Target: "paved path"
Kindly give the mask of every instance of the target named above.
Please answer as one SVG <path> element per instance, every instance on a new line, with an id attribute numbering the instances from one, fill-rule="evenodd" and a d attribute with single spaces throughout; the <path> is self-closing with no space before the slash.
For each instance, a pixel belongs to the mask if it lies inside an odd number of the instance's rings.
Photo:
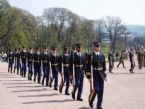
<path id="1" fill-rule="evenodd" d="M 60 94 L 58 91 L 54 91 L 54 90 L 48 87 L 41 86 L 41 84 L 37 84 L 32 81 L 28 81 L 26 78 L 22 78 L 19 76 L 13 73 L 13 74 L 7 72 L 7 63 L 0 63 L 0 109 L 90 109 L 88 105 L 89 84 L 87 80 L 85 78 L 84 82 L 84 86 L 83 97 L 84 101 L 80 102 L 72 100 L 71 96 L 65 96 L 64 94 Z M 114 68 L 114 73 L 112 74 L 108 74 L 108 80 L 105 84 L 104 100 L 103 105 L 104 109 L 145 109 L 145 68 L 139 71 L 137 65 L 135 68 L 135 74 L 130 74 L 129 71 L 130 64 L 127 60 L 125 63 L 127 68 L 123 69 L 121 65 L 120 68 Z M 94 105 L 96 105 L 96 101 L 95 99 Z M 115 67 L 116 65 L 118 63 L 115 63 Z M 71 93 L 71 88 L 70 91 Z"/>

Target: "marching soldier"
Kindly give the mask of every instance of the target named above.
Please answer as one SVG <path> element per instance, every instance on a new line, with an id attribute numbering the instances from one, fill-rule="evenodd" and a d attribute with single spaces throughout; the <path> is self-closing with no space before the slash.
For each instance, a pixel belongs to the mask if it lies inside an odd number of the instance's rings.
<path id="1" fill-rule="evenodd" d="M 8 73 L 10 71 L 12 74 L 14 60 L 14 54 L 11 49 L 8 54 Z"/>
<path id="2" fill-rule="evenodd" d="M 70 67 L 69 69 L 70 63 L 70 54 L 68 52 L 68 48 L 66 47 L 64 47 L 64 51 L 62 56 L 61 57 L 61 63 L 60 63 L 62 70 L 61 68 L 62 81 L 59 88 L 59 92 L 62 93 L 62 90 L 65 83 L 66 83 L 65 95 L 70 95 L 69 92 L 70 77 Z M 63 79 L 64 77 L 64 81 Z"/>
<path id="3" fill-rule="evenodd" d="M 75 99 L 75 94 L 77 89 L 78 89 L 77 100 L 79 101 L 83 101 L 82 97 L 81 99 L 83 88 L 83 83 L 84 77 L 85 63 L 85 57 L 81 52 L 81 45 L 83 44 L 78 44 L 80 43 L 76 44 L 76 52 L 74 54 L 74 61 L 73 59 L 74 65 L 74 72 L 75 70 L 74 74 L 75 76 L 74 77 L 75 83 L 73 87 L 72 96 L 73 99 Z"/>
<path id="4" fill-rule="evenodd" d="M 122 49 L 121 54 L 119 61 L 119 65 L 118 63 L 117 68 L 119 68 L 119 66 L 122 62 L 123 68 L 125 68 L 124 63 L 124 49 L 123 51 Z"/>
<path id="5" fill-rule="evenodd" d="M 36 50 L 34 54 L 34 82 L 36 82 L 36 77 L 37 79 L 37 83 L 40 83 L 41 79 L 41 56 L 40 49 L 36 47 Z"/>
<path id="6" fill-rule="evenodd" d="M 112 73 L 114 72 L 112 72 L 114 65 L 114 57 L 113 50 L 111 48 L 108 55 L 109 67 L 109 72 Z"/>
<path id="7" fill-rule="evenodd" d="M 130 73 L 134 73 L 133 70 L 135 65 L 134 58 L 133 48 L 130 48 L 130 51 L 129 56 L 131 65 L 130 69 Z"/>
<path id="8" fill-rule="evenodd" d="M 26 77 L 26 68 L 27 70 L 26 66 L 27 54 L 26 48 L 24 46 L 23 49 L 21 52 L 21 60 L 22 64 L 21 68 L 22 66 L 21 71 L 21 75 L 22 77 Z"/>
<path id="9" fill-rule="evenodd" d="M 33 58 L 34 54 L 32 48 L 30 46 L 27 59 L 28 61 L 28 80 L 32 80 L 33 70 L 33 66 L 32 68 L 33 64 Z"/>
<path id="10" fill-rule="evenodd" d="M 104 88 L 104 80 L 108 80 L 105 78 L 107 77 L 105 73 L 106 69 L 106 66 L 105 57 L 100 51 L 100 44 L 98 42 L 94 42 L 94 52 L 93 52 L 91 61 L 93 73 L 92 75 L 93 75 L 92 81 L 93 79 L 93 88 L 91 94 L 89 96 L 89 103 L 90 107 L 93 107 L 93 102 L 96 96 L 97 93 L 98 98 L 97 96 L 98 100 L 97 105 L 97 109 L 102 109 L 103 94 Z"/>
<path id="11" fill-rule="evenodd" d="M 52 52 L 50 54 L 50 65 L 51 69 L 50 67 L 51 74 L 50 85 L 51 88 L 53 80 L 54 80 L 54 90 L 58 90 L 58 67 L 59 59 L 59 55 L 57 54 L 56 47 L 54 46 L 51 47 Z"/>
<path id="12" fill-rule="evenodd" d="M 48 51 L 46 47 L 44 47 L 44 52 L 42 54 L 42 64 L 43 72 L 42 85 L 44 85 L 44 81 L 46 78 L 46 86 L 48 86 L 49 78 L 50 74 L 49 76 L 50 72 L 49 74 L 50 70 L 50 64 L 49 66 L 50 62 L 49 55 Z"/>

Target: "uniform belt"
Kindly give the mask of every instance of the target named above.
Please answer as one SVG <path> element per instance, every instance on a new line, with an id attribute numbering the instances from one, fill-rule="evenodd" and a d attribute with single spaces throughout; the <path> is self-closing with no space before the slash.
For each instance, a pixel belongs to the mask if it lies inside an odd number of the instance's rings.
<path id="1" fill-rule="evenodd" d="M 82 67 L 84 65 L 75 65 L 75 67 Z"/>
<path id="2" fill-rule="evenodd" d="M 53 66 L 57 66 L 59 64 L 50 64 Z"/>
<path id="3" fill-rule="evenodd" d="M 94 70 L 99 70 L 97 71 L 102 70 L 103 70 L 102 66 L 101 68 L 94 68 Z"/>
<path id="4" fill-rule="evenodd" d="M 33 60 L 29 60 L 27 61 L 31 61 Z"/>
<path id="5" fill-rule="evenodd" d="M 34 61 L 38 63 L 41 61 Z"/>
<path id="6" fill-rule="evenodd" d="M 64 67 L 69 67 L 69 64 L 63 64 Z"/>
<path id="7" fill-rule="evenodd" d="M 43 63 L 47 63 L 49 61 L 43 61 Z"/>

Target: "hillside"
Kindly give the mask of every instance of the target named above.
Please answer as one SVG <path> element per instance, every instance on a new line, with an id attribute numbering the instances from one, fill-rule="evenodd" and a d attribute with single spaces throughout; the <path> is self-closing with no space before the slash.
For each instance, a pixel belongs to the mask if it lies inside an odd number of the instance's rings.
<path id="1" fill-rule="evenodd" d="M 145 35 L 145 25 L 127 25 L 128 30 L 132 33 L 136 35 Z"/>

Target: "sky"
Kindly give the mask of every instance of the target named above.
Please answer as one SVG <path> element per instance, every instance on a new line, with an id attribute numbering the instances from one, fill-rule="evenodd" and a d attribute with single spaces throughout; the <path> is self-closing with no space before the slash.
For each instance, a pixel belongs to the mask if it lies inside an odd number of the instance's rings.
<path id="1" fill-rule="evenodd" d="M 35 16 L 39 16 L 43 15 L 44 8 L 45 9 L 55 7 L 61 7 L 66 8 L 75 13 L 91 20 L 96 20 L 102 18 L 106 16 L 119 17 L 123 20 L 124 24 L 129 25 L 145 25 L 145 0 L 8 0 L 11 5 L 19 8 L 24 9 L 28 11 Z"/>

